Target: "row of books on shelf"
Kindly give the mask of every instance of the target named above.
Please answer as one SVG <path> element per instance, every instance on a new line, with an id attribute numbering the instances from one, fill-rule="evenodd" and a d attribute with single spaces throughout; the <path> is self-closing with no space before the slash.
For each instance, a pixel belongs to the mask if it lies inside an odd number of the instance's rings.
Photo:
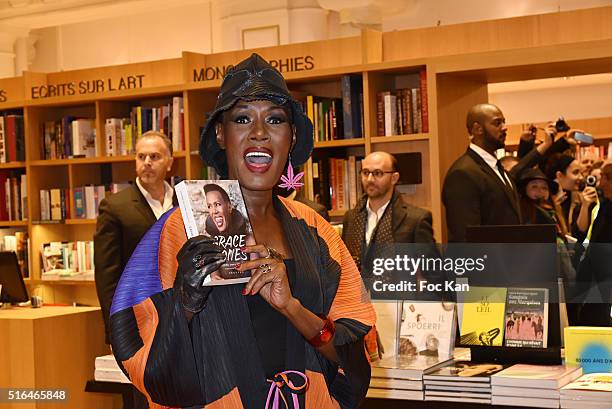
<path id="1" fill-rule="evenodd" d="M 469 360 L 469 355 L 463 352 L 453 358 L 428 356 L 419 356 L 411 358 L 397 357 L 386 358 L 374 363 L 368 396 L 371 397 L 434 401 L 446 401 L 529 407 L 556 408 L 607 408 L 612 398 L 612 373 L 598 373 L 584 374 L 581 366 L 567 365 L 539 365 L 517 364 L 511 365 L 488 362 L 475 362 Z"/>
<path id="2" fill-rule="evenodd" d="M 83 118 L 76 118 L 72 116 L 65 116 L 61 120 L 55 121 L 46 121 L 43 125 L 43 138 L 41 146 L 42 150 L 41 155 L 42 159 L 60 159 L 72 157 L 95 157 L 97 154 L 97 148 L 95 122 L 93 119 Z"/>
<path id="3" fill-rule="evenodd" d="M 70 189 L 64 188 L 42 189 L 39 191 L 40 197 L 41 221 L 58 221 L 72 218 L 79 219 L 95 219 L 98 214 L 98 210 L 100 203 L 107 195 L 116 193 L 131 185 L 128 183 L 113 183 L 107 186 L 101 185 L 90 185 L 72 188 L 72 192 L 74 203 L 74 215 L 70 206 Z"/>
<path id="4" fill-rule="evenodd" d="M 106 118 L 104 126 L 105 156 L 129 155 L 135 153 L 135 145 L 139 137 L 144 133 L 151 130 L 161 132 L 170 138 L 174 151 L 184 150 L 185 145 L 184 136 L 184 114 L 182 97 L 174 97 L 172 103 L 159 107 L 147 107 L 137 106 L 132 108 L 129 118 Z M 59 120 L 44 122 L 43 127 L 41 149 L 41 158 L 46 159 L 61 159 L 75 157 L 94 157 L 100 154 L 96 134 L 95 120 L 90 118 L 77 118 L 73 116 L 65 116 Z"/>
<path id="5" fill-rule="evenodd" d="M 357 203 L 362 194 L 362 186 L 360 182 L 361 163 L 361 159 L 353 155 L 349 155 L 347 159 L 341 158 L 322 158 L 318 160 L 313 160 L 307 164 L 308 170 L 306 174 L 305 186 L 308 197 L 332 210 L 347 210 L 353 208 Z"/>
<path id="6" fill-rule="evenodd" d="M 363 111 L 363 85 L 361 75 L 344 75 L 341 79 L 341 98 L 322 96 L 306 95 L 305 100 L 305 111 L 313 124 L 314 138 L 318 142 L 326 141 L 357 138 L 363 137 L 363 131 L 364 127 L 363 120 L 364 116 Z M 296 98 L 300 99 L 300 95 L 295 95 Z"/>
<path id="7" fill-rule="evenodd" d="M 29 262 L 29 241 L 27 232 L 21 231 L 16 231 L 12 234 L 8 234 L 0 235 L 1 239 L 0 244 L 0 251 L 12 251 L 16 253 L 18 262 L 23 276 L 24 278 L 28 278 L 30 269 Z"/>
<path id="8" fill-rule="evenodd" d="M 606 145 L 602 145 L 596 146 L 597 145 L 581 146 L 576 146 L 576 158 L 580 160 L 581 158 L 585 157 L 589 157 L 604 160 L 608 159 L 612 159 L 612 142 L 610 142 Z"/>
<path id="9" fill-rule="evenodd" d="M 25 149 L 24 126 L 24 120 L 22 115 L 8 114 L 0 114 L 0 163 L 4 163 L 16 161 L 25 161 Z"/>
<path id="10" fill-rule="evenodd" d="M 0 170 L 0 196 L 3 202 L 0 206 L 0 221 L 13 221 L 28 220 L 27 192 L 27 176 L 19 171 L 5 170 Z"/>
<path id="11" fill-rule="evenodd" d="M 402 135 L 429 132 L 428 115 L 427 86 L 426 71 L 422 70 L 419 74 L 419 82 L 418 86 L 411 88 L 400 88 L 393 91 L 385 91 L 377 93 L 376 115 L 377 135 L 382 136 Z"/>
<path id="12" fill-rule="evenodd" d="M 155 131 L 164 133 L 171 140 L 173 151 L 180 151 L 185 149 L 184 115 L 183 98 L 174 96 L 171 103 L 158 107 L 147 107 L 137 106 L 132 108 L 129 118 L 107 118 L 105 122 L 105 136 L 106 156 L 128 155 L 135 153 L 135 144 L 142 134 L 148 131 Z"/>
<path id="13" fill-rule="evenodd" d="M 55 242 L 45 243 L 41 245 L 41 254 L 42 270 L 41 279 L 46 280 L 70 279 L 72 280 L 94 280 L 94 246 L 93 241 L 77 241 L 75 242 Z"/>

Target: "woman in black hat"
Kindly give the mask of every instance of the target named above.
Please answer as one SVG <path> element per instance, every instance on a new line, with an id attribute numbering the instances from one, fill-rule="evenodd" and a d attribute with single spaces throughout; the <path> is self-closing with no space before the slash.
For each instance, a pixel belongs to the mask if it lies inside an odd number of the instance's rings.
<path id="1" fill-rule="evenodd" d="M 187 240 L 179 210 L 166 213 L 143 239 L 126 268 L 116 292 L 111 311 L 111 340 L 114 353 L 134 384 L 153 402 L 162 406 L 244 408 L 280 407 L 280 400 L 288 408 L 319 408 L 356 407 L 365 396 L 369 384 L 370 368 L 365 352 L 363 339 L 374 323 L 375 315 L 352 257 L 331 226 L 310 208 L 297 202 L 273 196 L 272 190 L 285 169 L 300 165 L 308 159 L 313 146 L 312 125 L 297 102 L 293 100 L 280 73 L 254 53 L 230 71 L 224 79 L 216 105 L 202 133 L 200 152 L 205 162 L 214 167 L 222 178 L 237 179 L 240 183 L 257 244 L 241 249 L 255 258 L 241 264 L 239 269 L 252 271 L 252 277 L 246 285 L 201 287 L 205 277 L 217 270 L 224 260 L 220 248 L 207 238 L 200 236 Z M 284 184 L 296 182 L 289 176 Z"/>

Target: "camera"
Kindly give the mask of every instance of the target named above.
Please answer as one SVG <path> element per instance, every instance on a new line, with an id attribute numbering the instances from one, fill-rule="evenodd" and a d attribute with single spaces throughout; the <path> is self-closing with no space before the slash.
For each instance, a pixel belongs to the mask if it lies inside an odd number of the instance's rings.
<path id="1" fill-rule="evenodd" d="M 531 125 L 528 129 L 528 130 L 531 134 L 532 135 L 535 137 L 537 133 L 537 127 L 533 125 Z"/>
<path id="2" fill-rule="evenodd" d="M 586 175 L 585 182 L 586 186 L 595 187 L 597 183 L 597 179 L 596 176 L 592 175 L 588 175 L 587 177 Z"/>
<path id="3" fill-rule="evenodd" d="M 566 132 L 570 130 L 570 127 L 564 119 L 565 118 L 561 117 L 555 122 L 555 128 L 557 132 Z"/>

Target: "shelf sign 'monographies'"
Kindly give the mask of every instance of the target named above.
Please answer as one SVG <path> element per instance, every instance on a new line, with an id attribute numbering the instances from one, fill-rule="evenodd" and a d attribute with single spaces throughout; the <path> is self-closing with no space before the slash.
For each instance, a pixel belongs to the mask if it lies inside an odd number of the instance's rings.
<path id="1" fill-rule="evenodd" d="M 143 80 L 146 78 L 144 74 L 122 76 L 118 78 L 95 79 L 89 80 L 83 80 L 76 82 L 70 82 L 55 84 L 31 86 L 31 99 L 37 99 L 55 97 L 92 94 L 112 91 L 134 89 L 139 89 L 143 88 Z M 0 95 L 0 103 L 1 101 L 1 93 Z"/>
<path id="2" fill-rule="evenodd" d="M 272 59 L 268 61 L 271 65 L 277 69 L 282 73 L 313 70 L 315 68 L 314 57 L 310 55 L 301 56 L 278 59 Z M 216 80 L 221 80 L 233 65 L 225 65 L 223 66 L 212 66 L 197 68 L 193 68 L 193 82 L 198 82 Z"/>

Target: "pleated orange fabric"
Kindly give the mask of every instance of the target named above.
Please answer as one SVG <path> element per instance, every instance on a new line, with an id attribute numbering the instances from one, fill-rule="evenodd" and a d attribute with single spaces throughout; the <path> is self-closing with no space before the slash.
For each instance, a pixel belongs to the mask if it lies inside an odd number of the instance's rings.
<path id="1" fill-rule="evenodd" d="M 169 217 L 164 226 L 159 243 L 159 252 L 158 261 L 162 288 L 165 290 L 172 287 L 175 279 L 178 263 L 175 257 L 187 239 L 180 209 L 176 209 Z"/>

